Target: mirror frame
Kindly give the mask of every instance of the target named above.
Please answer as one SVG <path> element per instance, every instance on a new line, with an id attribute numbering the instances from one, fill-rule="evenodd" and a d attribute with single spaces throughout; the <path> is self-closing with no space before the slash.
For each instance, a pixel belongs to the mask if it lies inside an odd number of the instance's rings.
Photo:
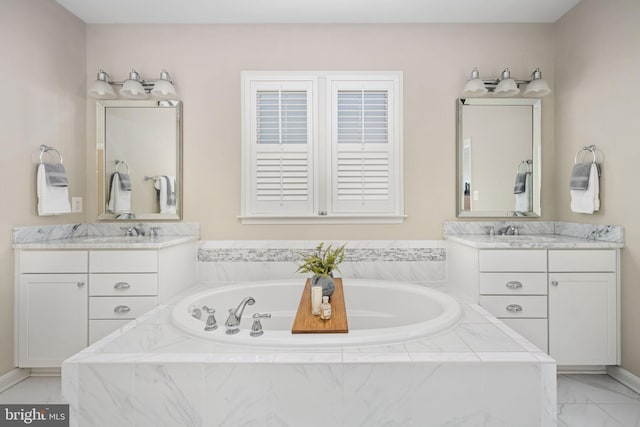
<path id="1" fill-rule="evenodd" d="M 97 100 L 96 105 L 96 169 L 98 204 L 98 220 L 127 221 L 180 221 L 183 217 L 183 139 L 182 114 L 182 101 L 176 100 Z M 105 146 L 106 140 L 106 130 L 105 121 L 108 108 L 121 108 L 124 107 L 133 107 L 148 108 L 152 107 L 171 108 L 176 109 L 176 191 L 177 199 L 176 214 L 146 213 L 135 214 L 135 218 L 116 218 L 116 214 L 106 211 L 107 191 L 107 186 L 105 178 L 106 168 Z"/>
<path id="2" fill-rule="evenodd" d="M 476 217 L 494 217 L 498 218 L 511 217 L 540 217 L 541 213 L 542 141 L 541 99 L 537 98 L 460 98 L 456 100 L 457 116 L 456 155 L 457 162 L 456 167 L 456 209 L 457 217 L 471 218 Z M 462 169 L 463 155 L 463 131 L 462 110 L 463 105 L 494 106 L 507 106 L 511 105 L 520 106 L 524 105 L 532 107 L 532 183 L 534 190 L 532 196 L 532 210 L 527 212 L 520 212 L 505 210 L 467 211 L 463 210 L 463 173 Z"/>

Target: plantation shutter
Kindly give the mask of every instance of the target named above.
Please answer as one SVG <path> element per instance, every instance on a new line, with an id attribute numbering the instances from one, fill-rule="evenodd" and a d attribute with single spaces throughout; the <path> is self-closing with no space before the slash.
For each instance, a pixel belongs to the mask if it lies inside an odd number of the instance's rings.
<path id="1" fill-rule="evenodd" d="M 305 215 L 313 212 L 313 157 L 313 146 L 311 88 L 310 82 L 290 83 L 278 83 L 268 82 L 254 84 L 252 92 L 252 121 L 253 125 L 251 139 L 252 164 L 251 171 L 251 210 L 253 214 Z"/>
<path id="2" fill-rule="evenodd" d="M 339 214 L 392 214 L 398 210 L 396 184 L 398 171 L 395 165 L 395 148 L 393 98 L 393 82 L 347 82 L 333 81 L 332 86 L 332 132 L 331 153 L 333 178 L 331 185 L 332 211 Z"/>

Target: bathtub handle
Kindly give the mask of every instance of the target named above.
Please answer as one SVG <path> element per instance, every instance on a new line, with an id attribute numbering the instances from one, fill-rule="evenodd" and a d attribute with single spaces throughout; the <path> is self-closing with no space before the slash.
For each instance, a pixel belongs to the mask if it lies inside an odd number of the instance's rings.
<path id="1" fill-rule="evenodd" d="M 523 311 L 523 309 L 521 305 L 517 304 L 511 304 L 506 306 L 506 310 L 510 312 L 519 312 Z"/>
<path id="2" fill-rule="evenodd" d="M 271 318 L 271 313 L 266 313 L 262 314 L 258 313 L 254 313 L 252 317 L 253 317 L 253 322 L 250 334 L 251 336 L 256 337 L 263 335 L 263 331 L 260 319 Z"/>
<path id="3" fill-rule="evenodd" d="M 207 307 L 208 306 L 203 306 L 202 308 L 208 315 L 205 326 L 204 330 L 207 331 L 212 331 L 217 329 L 218 327 L 216 319 L 214 315 L 215 311 L 215 309 Z"/>
<path id="4" fill-rule="evenodd" d="M 506 283 L 506 287 L 510 288 L 511 289 L 519 289 L 523 287 L 523 285 L 521 282 L 517 281 L 510 281 Z"/>

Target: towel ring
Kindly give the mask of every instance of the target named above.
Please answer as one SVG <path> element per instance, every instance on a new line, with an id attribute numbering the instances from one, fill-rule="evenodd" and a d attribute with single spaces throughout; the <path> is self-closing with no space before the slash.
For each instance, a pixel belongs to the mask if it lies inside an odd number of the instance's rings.
<path id="1" fill-rule="evenodd" d="M 41 152 L 39 158 L 41 165 L 43 162 L 43 156 L 46 152 L 50 151 L 54 151 L 58 156 L 59 160 L 59 163 L 62 164 L 63 160 L 62 156 L 58 150 L 50 146 L 42 144 L 40 147 Z"/>
<path id="2" fill-rule="evenodd" d="M 593 156 L 592 163 L 597 163 L 597 156 L 596 151 L 598 151 L 596 145 L 588 145 L 590 146 L 585 146 L 580 149 L 576 154 L 574 158 L 574 164 L 577 164 L 581 154 L 585 152 L 591 152 L 592 156 Z M 601 163 L 604 162 L 604 153 L 601 152 L 602 156 L 602 160 Z"/>
<path id="3" fill-rule="evenodd" d="M 120 172 L 119 169 L 120 165 L 124 165 L 126 168 L 126 173 L 129 174 L 129 168 L 128 164 L 124 161 L 119 160 L 115 160 L 115 170 L 116 172 Z"/>
<path id="4" fill-rule="evenodd" d="M 522 160 L 524 161 L 520 162 L 517 168 L 517 172 L 520 173 L 526 173 L 531 172 L 532 161 L 530 160 Z M 523 172 L 522 167 L 523 165 L 525 168 L 525 170 Z"/>

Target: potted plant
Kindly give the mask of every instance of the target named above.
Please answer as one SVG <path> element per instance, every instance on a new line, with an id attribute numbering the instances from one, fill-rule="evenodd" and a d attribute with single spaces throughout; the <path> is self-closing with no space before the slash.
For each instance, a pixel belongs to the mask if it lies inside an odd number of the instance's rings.
<path id="1" fill-rule="evenodd" d="M 303 263 L 298 267 L 297 272 L 304 273 L 311 273 L 312 275 L 310 286 L 320 285 L 323 289 L 323 296 L 331 296 L 335 288 L 335 284 L 333 280 L 333 271 L 340 271 L 338 266 L 344 259 L 344 252 L 345 244 L 333 249 L 331 243 L 325 248 L 322 241 L 311 254 L 303 254 Z"/>

